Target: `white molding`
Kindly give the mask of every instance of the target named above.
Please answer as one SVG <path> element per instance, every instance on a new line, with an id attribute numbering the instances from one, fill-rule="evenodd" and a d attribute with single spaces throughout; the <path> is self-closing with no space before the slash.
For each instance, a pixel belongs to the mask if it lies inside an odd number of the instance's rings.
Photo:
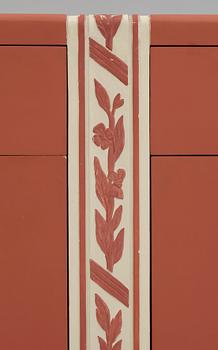
<path id="1" fill-rule="evenodd" d="M 139 166 L 139 171 L 140 205 L 140 275 L 140 350 L 150 350 L 150 151 L 149 146 L 150 142 L 149 127 L 149 67 L 150 45 L 150 16 L 139 16 L 139 157 L 140 161 Z"/>
<path id="2" fill-rule="evenodd" d="M 67 16 L 67 40 L 68 62 L 68 222 L 69 232 L 68 241 L 69 247 L 68 251 L 69 255 L 69 338 L 70 350 L 80 350 L 80 286 L 79 281 L 80 277 L 79 270 L 79 121 L 78 116 L 79 112 L 78 79 L 78 16 Z"/>

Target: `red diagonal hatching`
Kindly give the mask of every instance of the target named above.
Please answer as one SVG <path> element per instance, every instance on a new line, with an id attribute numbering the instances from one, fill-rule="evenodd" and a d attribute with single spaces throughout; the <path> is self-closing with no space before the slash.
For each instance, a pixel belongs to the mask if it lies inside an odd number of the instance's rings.
<path id="1" fill-rule="evenodd" d="M 94 39 L 90 38 L 89 39 L 89 47 L 90 57 L 93 59 L 100 65 L 111 73 L 122 82 L 126 85 L 128 85 L 128 68 L 127 64 L 114 54 L 103 46 L 95 41 Z"/>
<path id="2" fill-rule="evenodd" d="M 91 279 L 107 292 L 114 297 L 124 304 L 125 306 L 129 307 L 129 291 L 127 287 L 123 284 L 107 271 L 94 261 L 94 260 L 90 259 L 90 275 Z"/>

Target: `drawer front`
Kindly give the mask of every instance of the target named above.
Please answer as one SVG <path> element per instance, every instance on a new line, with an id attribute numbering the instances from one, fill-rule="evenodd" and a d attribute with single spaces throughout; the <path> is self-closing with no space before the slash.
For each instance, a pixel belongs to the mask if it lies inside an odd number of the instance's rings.
<path id="1" fill-rule="evenodd" d="M 0 191 L 1 195 L 0 206 L 0 274 L 1 278 L 0 299 L 0 336 L 1 348 L 9 350 L 15 349 L 48 350 L 67 350 L 67 220 L 66 197 L 66 159 L 62 157 L 0 157 Z"/>
<path id="2" fill-rule="evenodd" d="M 67 115 L 66 76 L 66 48 L 55 46 L 0 46 L 0 104 L 1 108 L 0 119 L 0 155 L 43 155 L 66 154 Z"/>
<path id="3" fill-rule="evenodd" d="M 218 47 L 151 47 L 151 84 L 150 88 L 151 98 L 150 106 L 151 108 L 151 154 L 218 154 L 218 99 L 217 95 L 218 79 Z"/>
<path id="4" fill-rule="evenodd" d="M 152 350 L 189 350 L 204 349 L 216 350 L 218 346 L 218 335 L 217 331 L 218 317 L 218 298 L 217 256 L 218 236 L 217 232 L 218 224 L 217 206 L 218 192 L 218 157 L 201 156 L 197 157 L 161 157 L 152 157 L 151 166 L 151 175 L 152 253 Z"/>

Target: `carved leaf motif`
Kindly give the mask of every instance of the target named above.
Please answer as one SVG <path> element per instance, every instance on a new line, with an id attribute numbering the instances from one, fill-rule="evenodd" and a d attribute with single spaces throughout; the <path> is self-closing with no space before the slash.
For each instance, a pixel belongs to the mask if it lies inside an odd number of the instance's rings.
<path id="1" fill-rule="evenodd" d="M 124 103 L 124 99 L 121 99 L 121 96 L 119 92 L 115 97 L 113 103 L 113 108 L 114 110 L 120 108 Z"/>
<path id="2" fill-rule="evenodd" d="M 112 348 L 112 350 L 121 350 L 122 340 L 119 340 Z"/>
<path id="3" fill-rule="evenodd" d="M 115 147 L 114 156 L 115 160 L 117 160 L 122 152 L 124 147 L 125 139 L 125 135 L 123 121 L 123 116 L 121 116 L 118 121 L 115 127 L 114 133 Z"/>
<path id="4" fill-rule="evenodd" d="M 121 349 L 121 345 L 122 341 L 119 341 L 112 347 L 113 344 L 121 332 L 122 324 L 122 312 L 120 309 L 114 318 L 110 321 L 110 312 L 107 305 L 106 304 L 98 294 L 96 292 L 95 296 L 96 310 L 96 317 L 99 324 L 106 334 L 106 341 L 100 337 L 98 336 L 99 343 L 100 347 L 101 350 L 105 350 L 112 349 L 115 347 L 116 350 Z"/>
<path id="5" fill-rule="evenodd" d="M 109 191 L 109 195 L 115 198 L 122 199 L 123 199 L 123 192 L 121 188 L 114 184 L 112 184 L 111 186 L 110 184 Z"/>
<path id="6" fill-rule="evenodd" d="M 123 208 L 121 204 L 118 208 L 114 208 L 116 203 L 115 198 L 123 199 L 123 191 L 122 186 L 125 175 L 125 169 L 116 169 L 115 164 L 123 150 L 125 141 L 125 135 L 122 115 L 115 124 L 115 116 L 116 110 L 124 105 L 124 101 L 119 93 L 114 97 L 112 109 L 109 96 L 106 89 L 100 82 L 94 79 L 96 97 L 99 105 L 107 114 L 109 121 L 108 127 L 102 123 L 97 124 L 93 129 L 94 134 L 93 138 L 93 142 L 103 150 L 107 150 L 107 169 L 103 171 L 100 161 L 98 157 L 94 157 L 95 183 L 96 194 L 105 211 L 105 215 L 100 213 L 97 209 L 95 210 L 96 238 L 98 244 L 105 256 L 108 271 L 113 272 L 113 267 L 122 257 L 124 246 L 124 228 L 121 229 L 115 239 L 114 235 L 121 222 Z M 99 295 L 95 293 L 96 313 L 96 318 L 98 323 L 105 333 L 105 339 L 98 337 L 100 350 L 121 350 L 122 340 L 117 341 L 117 338 L 121 332 L 122 324 L 122 314 L 121 309 L 111 321 L 110 311 L 107 305 Z M 115 35 L 120 23 L 122 16 L 100 15 L 96 17 L 96 22 L 102 34 L 105 38 L 107 47 L 112 49 L 113 36 Z"/>
<path id="7" fill-rule="evenodd" d="M 102 169 L 100 163 L 99 159 L 96 157 L 95 156 L 94 161 L 95 174 L 96 182 L 96 193 L 99 200 L 105 209 L 106 209 L 107 205 L 107 190 L 108 184 L 106 175 Z"/>
<path id="8" fill-rule="evenodd" d="M 110 100 L 107 92 L 105 88 L 95 79 L 94 78 L 95 86 L 95 93 L 100 107 L 108 114 L 110 113 Z"/>
<path id="9" fill-rule="evenodd" d="M 113 44 L 113 39 L 120 25 L 122 17 L 122 15 L 118 15 L 114 16 L 110 15 L 95 15 L 95 18 L 97 26 L 99 30 L 105 39 L 106 41 L 106 47 L 111 50 L 112 50 Z"/>
<path id="10" fill-rule="evenodd" d="M 116 238 L 113 243 L 113 260 L 114 264 L 118 262 L 121 259 L 123 251 L 124 245 L 124 227 L 118 234 Z"/>
<path id="11" fill-rule="evenodd" d="M 100 350 L 107 350 L 107 345 L 105 341 L 100 337 L 98 336 L 99 343 L 100 347 Z"/>
<path id="12" fill-rule="evenodd" d="M 98 322 L 102 329 L 106 332 L 108 332 L 110 327 L 110 312 L 107 305 L 106 304 L 101 298 L 98 294 L 95 294 L 95 303 L 97 308 L 96 309 L 96 317 Z"/>
<path id="13" fill-rule="evenodd" d="M 110 326 L 110 339 L 111 343 L 115 343 L 114 342 L 120 333 L 121 332 L 122 322 L 122 313 L 120 309 L 119 311 L 116 315 L 112 320 Z"/>
<path id="14" fill-rule="evenodd" d="M 121 205 L 115 210 L 112 220 L 112 226 L 113 230 L 116 230 L 120 223 L 122 215 L 122 205 Z"/>
<path id="15" fill-rule="evenodd" d="M 101 249 L 105 254 L 106 252 L 107 247 L 106 236 L 105 232 L 106 230 L 106 223 L 104 219 L 101 215 L 97 209 L 95 211 L 96 232 L 96 238 L 99 245 Z"/>
<path id="16" fill-rule="evenodd" d="M 122 19 L 122 15 L 116 15 L 111 17 L 113 18 L 111 19 L 112 23 L 112 36 L 114 37 L 117 32 L 118 29 L 120 25 Z"/>

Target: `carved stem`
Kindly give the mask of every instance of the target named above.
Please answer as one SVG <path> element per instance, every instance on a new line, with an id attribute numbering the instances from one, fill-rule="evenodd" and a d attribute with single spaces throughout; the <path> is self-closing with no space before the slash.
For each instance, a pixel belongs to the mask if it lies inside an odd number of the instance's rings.
<path id="1" fill-rule="evenodd" d="M 112 246 L 114 238 L 114 233 L 112 229 L 107 233 L 110 235 L 110 245 L 106 259 L 107 265 L 107 269 L 111 272 L 113 272 L 113 265 L 114 265 L 113 261 Z M 115 166 L 114 155 L 114 139 L 108 149 L 108 179 L 110 174 L 110 173 L 114 171 Z M 113 197 L 110 197 L 110 199 L 106 208 L 106 221 L 108 225 L 108 227 L 110 227 L 110 223 L 112 219 L 114 210 L 114 202 L 115 202 Z M 113 108 L 112 110 L 108 115 L 109 123 L 109 127 L 112 133 L 113 134 L 114 134 L 115 124 L 115 111 Z M 112 182 L 109 178 L 109 182 L 111 183 Z"/>
<path id="2" fill-rule="evenodd" d="M 106 39 L 106 47 L 110 50 L 112 51 L 113 42 L 113 38 L 110 34 Z"/>

